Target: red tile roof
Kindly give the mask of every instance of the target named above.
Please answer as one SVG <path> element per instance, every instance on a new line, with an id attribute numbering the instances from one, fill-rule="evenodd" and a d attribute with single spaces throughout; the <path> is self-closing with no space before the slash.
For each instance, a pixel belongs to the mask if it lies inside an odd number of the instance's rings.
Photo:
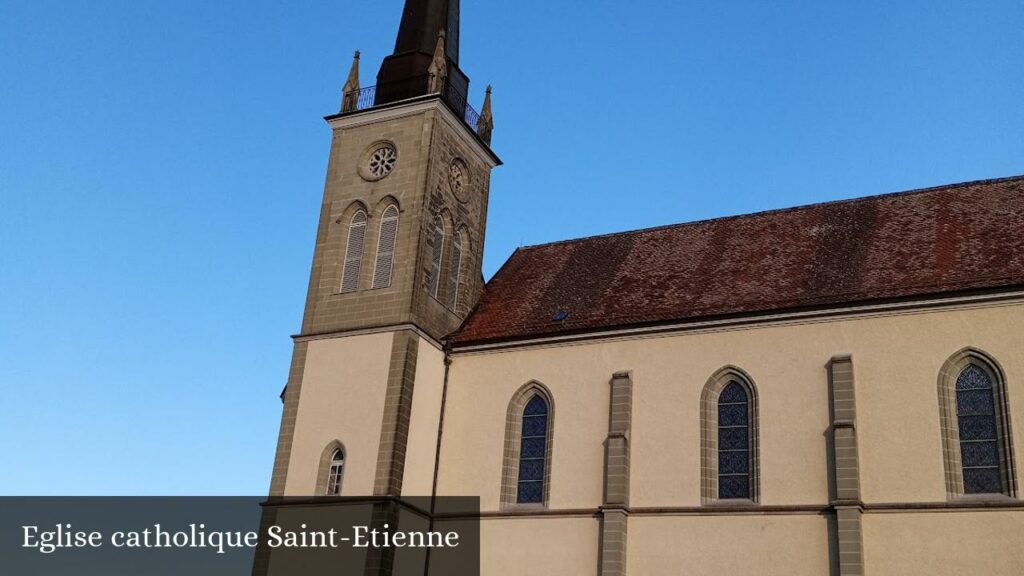
<path id="1" fill-rule="evenodd" d="M 518 249 L 492 279 L 474 312 L 450 339 L 456 346 L 604 329 L 844 305 L 1024 286 L 1024 175 L 774 211 L 552 243 Z M 558 311 L 569 312 L 565 321 L 553 320 Z"/>

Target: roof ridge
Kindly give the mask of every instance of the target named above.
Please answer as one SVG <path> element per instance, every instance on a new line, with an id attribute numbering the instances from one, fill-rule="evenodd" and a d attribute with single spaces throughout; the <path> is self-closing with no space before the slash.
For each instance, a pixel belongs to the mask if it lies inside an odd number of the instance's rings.
<path id="1" fill-rule="evenodd" d="M 799 211 L 819 207 L 853 203 L 873 199 L 879 199 L 933 192 L 987 184 L 995 184 L 1007 182 L 1024 181 L 1024 174 L 1012 176 L 977 180 L 908 190 L 820 202 L 734 215 L 722 216 L 707 219 L 690 221 L 580 237 L 524 246 L 517 248 L 516 252 L 521 251 L 606 238 L 631 235 L 709 223 L 757 217 L 761 216 Z M 497 273 L 491 279 L 497 278 Z"/>

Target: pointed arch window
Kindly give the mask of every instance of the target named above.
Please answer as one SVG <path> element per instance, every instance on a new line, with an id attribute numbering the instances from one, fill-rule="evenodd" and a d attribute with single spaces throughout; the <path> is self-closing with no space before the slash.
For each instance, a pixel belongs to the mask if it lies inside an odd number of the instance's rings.
<path id="1" fill-rule="evenodd" d="M 553 440 L 553 426 L 554 406 L 550 392 L 539 382 L 531 382 L 519 390 L 510 401 L 506 423 L 506 437 L 501 492 L 501 503 L 503 507 L 546 505 L 549 499 L 551 472 L 551 459 Z"/>
<path id="2" fill-rule="evenodd" d="M 749 399 L 743 387 L 738 382 L 730 382 L 722 391 L 718 399 L 718 499 L 750 499 L 750 438 Z"/>
<path id="3" fill-rule="evenodd" d="M 339 448 L 334 450 L 332 455 L 328 472 L 326 495 L 333 496 L 337 496 L 341 494 L 341 488 L 344 470 L 344 452 Z"/>
<path id="4" fill-rule="evenodd" d="M 999 455 L 999 438 L 995 407 L 993 381 L 986 371 L 974 364 L 965 367 L 956 381 L 957 411 L 964 491 L 968 494 L 1003 493 L 1002 478 L 1002 468 Z"/>
<path id="5" fill-rule="evenodd" d="M 747 501 L 753 503 L 759 502 L 758 414 L 756 389 L 751 379 L 743 372 L 735 368 L 725 368 L 710 379 L 703 390 L 701 403 L 702 433 L 702 502 L 709 504 L 721 501 Z"/>
<path id="6" fill-rule="evenodd" d="M 948 360 L 940 373 L 939 386 L 947 486 L 947 493 L 952 498 L 968 495 L 1001 495 L 1016 497 L 1017 490 L 1009 412 L 1003 373 L 997 364 L 986 355 L 976 350 L 966 349 Z"/>
<path id="7" fill-rule="evenodd" d="M 445 229 L 443 217 L 440 214 L 434 217 L 433 228 L 431 266 L 428 281 L 428 290 L 435 298 L 439 295 L 441 269 L 443 256 Z"/>
<path id="8" fill-rule="evenodd" d="M 547 445 L 548 405 L 542 396 L 536 394 L 526 405 L 522 420 L 522 432 L 519 463 L 519 473 L 517 491 L 517 503 L 543 503 Z"/>
<path id="9" fill-rule="evenodd" d="M 448 281 L 446 295 L 448 308 L 454 311 L 457 305 L 463 255 L 464 237 L 464 233 L 460 230 L 453 235 L 452 252 L 449 266 Z"/>
<path id="10" fill-rule="evenodd" d="M 360 209 L 353 216 L 350 222 L 342 276 L 341 293 L 355 292 L 358 288 L 361 264 L 364 246 L 367 217 L 366 212 Z"/>
<path id="11" fill-rule="evenodd" d="M 398 231 L 399 212 L 397 206 L 391 205 L 384 211 L 381 220 L 372 288 L 386 288 L 390 286 L 392 277 L 394 255 Z"/>

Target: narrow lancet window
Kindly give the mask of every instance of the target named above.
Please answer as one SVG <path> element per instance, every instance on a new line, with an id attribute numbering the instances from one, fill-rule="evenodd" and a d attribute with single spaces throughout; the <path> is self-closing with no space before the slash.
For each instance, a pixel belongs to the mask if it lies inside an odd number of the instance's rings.
<path id="1" fill-rule="evenodd" d="M 964 348 L 949 358 L 940 370 L 938 384 L 943 452 L 947 497 L 953 499 L 974 495 L 1017 497 L 1017 477 L 1015 464 L 1010 407 L 1005 373 L 995 360 L 983 352 L 973 348 Z"/>
<path id="2" fill-rule="evenodd" d="M 458 294 L 461 272 L 463 248 L 463 233 L 460 231 L 454 234 L 451 258 L 449 267 L 448 282 L 446 295 L 447 301 L 447 307 L 452 310 L 455 310 L 458 299 Z"/>
<path id="3" fill-rule="evenodd" d="M 441 215 L 437 215 L 434 220 L 434 225 L 430 274 L 428 278 L 428 289 L 435 298 L 439 295 L 441 269 L 444 246 L 444 239 L 445 229 L 443 219 Z"/>
<path id="4" fill-rule="evenodd" d="M 358 289 L 361 264 L 363 252 L 367 219 L 367 215 L 363 210 L 359 210 L 353 216 L 350 223 L 342 275 L 341 293 L 353 292 Z"/>
<path id="5" fill-rule="evenodd" d="M 341 488 L 344 469 L 344 454 L 341 449 L 337 449 L 333 453 L 329 468 L 326 494 L 330 496 L 337 496 L 341 494 Z"/>
<path id="6" fill-rule="evenodd" d="M 956 382 L 956 399 L 964 494 L 998 494 L 1006 492 L 1002 480 L 1004 476 L 1000 454 L 999 422 L 997 418 L 994 383 L 987 371 L 976 365 L 972 364 L 964 368 Z"/>
<path id="7" fill-rule="evenodd" d="M 373 289 L 390 287 L 392 277 L 394 254 L 397 239 L 399 212 L 396 206 L 391 205 L 384 211 L 381 220 L 373 282 Z"/>
<path id="8" fill-rule="evenodd" d="M 527 403 L 523 413 L 517 496 L 517 503 L 524 504 L 543 503 L 546 459 L 547 454 L 548 418 L 549 412 L 548 405 L 544 398 L 538 394 Z"/>
<path id="9" fill-rule="evenodd" d="M 743 386 L 736 382 L 731 382 L 722 391 L 718 399 L 718 499 L 751 499 L 750 462 L 750 435 L 749 398 Z"/>

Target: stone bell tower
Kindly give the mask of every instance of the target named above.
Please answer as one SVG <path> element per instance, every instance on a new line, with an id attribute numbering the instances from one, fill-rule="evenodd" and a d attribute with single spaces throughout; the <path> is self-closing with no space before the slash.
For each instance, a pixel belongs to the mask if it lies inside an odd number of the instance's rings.
<path id="1" fill-rule="evenodd" d="M 302 328 L 295 340 L 270 495 L 414 496 L 431 494 L 445 363 L 442 339 L 461 324 L 482 292 L 481 268 L 491 170 L 501 162 L 490 148 L 492 121 L 489 88 L 480 114 L 468 104 L 469 80 L 459 67 L 459 0 L 406 0 L 394 54 L 384 59 L 374 87 L 360 87 L 358 51 L 343 91 L 340 112 L 326 118 L 332 132 L 331 150 Z"/>

